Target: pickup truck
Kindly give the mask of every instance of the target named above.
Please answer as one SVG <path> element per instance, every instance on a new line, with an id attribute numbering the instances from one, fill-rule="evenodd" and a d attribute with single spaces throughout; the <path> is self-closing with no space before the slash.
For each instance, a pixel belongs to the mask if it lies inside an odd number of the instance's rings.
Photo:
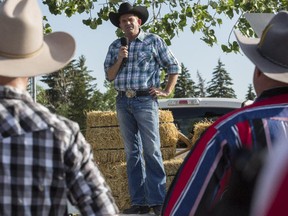
<path id="1" fill-rule="evenodd" d="M 179 131 L 183 134 L 189 139 L 193 133 L 193 127 L 195 123 L 205 120 L 210 120 L 214 121 L 217 118 L 231 111 L 239 108 L 247 104 L 249 104 L 253 101 L 246 101 L 238 99 L 230 98 L 212 98 L 206 97 L 208 98 L 178 98 L 158 99 L 159 107 L 162 110 L 169 110 L 173 113 L 174 122 Z"/>

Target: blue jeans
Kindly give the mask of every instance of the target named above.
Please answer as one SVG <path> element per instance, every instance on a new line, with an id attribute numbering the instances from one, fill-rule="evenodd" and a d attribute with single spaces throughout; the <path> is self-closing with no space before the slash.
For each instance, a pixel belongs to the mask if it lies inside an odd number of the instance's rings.
<path id="1" fill-rule="evenodd" d="M 125 149 L 127 165 L 128 186 L 130 195 L 131 205 L 148 205 L 150 206 L 163 204 L 166 193 L 166 176 L 163 164 L 162 156 L 160 148 L 159 121 L 158 106 L 157 98 L 155 99 L 151 96 L 145 96 L 130 98 L 118 95 L 116 99 L 116 105 L 117 115 Z"/>

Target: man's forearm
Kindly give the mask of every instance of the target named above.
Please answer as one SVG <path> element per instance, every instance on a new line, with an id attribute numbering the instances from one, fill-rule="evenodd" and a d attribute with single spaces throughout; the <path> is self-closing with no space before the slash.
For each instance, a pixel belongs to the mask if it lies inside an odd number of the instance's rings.
<path id="1" fill-rule="evenodd" d="M 169 75 L 168 76 L 168 80 L 167 84 L 165 88 L 165 90 L 169 96 L 173 90 L 174 89 L 177 82 L 178 76 L 178 74 L 171 74 Z"/>
<path id="2" fill-rule="evenodd" d="M 113 81 L 115 79 L 120 68 L 122 63 L 123 62 L 118 59 L 114 64 L 115 65 L 113 65 L 108 69 L 107 73 L 107 77 L 109 81 Z"/>

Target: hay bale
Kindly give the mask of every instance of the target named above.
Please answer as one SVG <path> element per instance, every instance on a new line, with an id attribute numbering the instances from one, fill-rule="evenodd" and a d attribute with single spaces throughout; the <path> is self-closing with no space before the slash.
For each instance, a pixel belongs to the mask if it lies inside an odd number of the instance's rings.
<path id="1" fill-rule="evenodd" d="M 96 111 L 92 111 L 87 113 L 87 123 L 86 138 L 88 142 L 92 145 L 94 149 L 122 149 L 124 146 L 116 114 L 116 112 L 107 111 L 107 112 Z M 159 120 L 161 123 L 159 124 L 160 142 L 162 147 L 169 147 L 176 146 L 178 139 L 178 135 L 179 131 L 178 130 L 173 122 L 173 116 L 171 111 L 159 111 Z"/>
<path id="2" fill-rule="evenodd" d="M 130 205 L 130 198 L 128 188 L 128 182 L 126 168 L 126 163 L 120 162 L 116 163 L 109 163 L 99 164 L 99 168 L 103 175 L 104 175 L 105 179 L 111 190 L 114 197 L 116 203 L 119 209 L 122 210 L 129 207 Z"/>
<path id="3" fill-rule="evenodd" d="M 120 131 L 120 129 L 117 125 L 117 127 L 112 127 L 106 128 L 108 127 L 98 128 L 91 128 L 87 129 L 86 134 L 86 138 L 93 147 L 93 148 L 98 149 L 115 149 L 122 148 L 125 146 L 124 145 Z M 179 136 L 178 137 L 179 132 L 175 125 L 172 123 L 163 123 L 159 125 L 159 129 L 160 137 L 161 147 L 169 147 L 176 146 Z"/>
<path id="4" fill-rule="evenodd" d="M 99 168 L 111 189 L 117 205 L 120 210 L 130 207 L 130 199 L 128 189 L 128 183 L 126 171 L 126 158 L 123 141 L 121 136 L 116 114 L 116 112 L 107 112 L 93 111 L 88 113 L 87 114 L 87 123 L 86 138 L 89 143 L 91 143 L 95 160 L 98 164 Z M 178 159 L 173 160 L 176 154 L 176 144 L 178 140 L 178 130 L 172 121 L 174 121 L 172 113 L 173 112 L 160 110 L 159 113 L 159 127 L 161 146 L 161 151 L 164 163 L 164 165 L 167 177 L 167 190 L 172 181 L 176 172 L 182 161 Z"/>
<path id="5" fill-rule="evenodd" d="M 113 126 L 118 125 L 118 121 L 116 112 L 112 111 L 89 111 L 91 112 L 87 112 L 87 127 L 107 126 Z M 173 115 L 171 111 L 165 110 L 159 110 L 159 121 L 160 123 L 164 122 L 169 123 L 173 123 L 174 121 Z"/>
<path id="6" fill-rule="evenodd" d="M 126 161 L 126 157 L 125 153 L 124 148 L 120 149 L 97 149 L 93 148 L 93 154 L 96 162 L 101 164 L 106 163 L 111 163 L 124 162 Z"/>
<path id="7" fill-rule="evenodd" d="M 178 158 L 176 159 L 172 159 L 163 161 L 164 166 L 165 168 L 166 176 L 175 176 L 177 173 L 179 168 L 183 162 L 183 158 Z"/>
<path id="8" fill-rule="evenodd" d="M 114 195 L 114 198 L 117 205 L 120 211 L 124 211 L 123 210 L 128 208 L 131 207 L 130 201 L 130 197 L 129 196 L 125 196 L 123 197 L 120 195 Z"/>
<path id="9" fill-rule="evenodd" d="M 174 118 L 172 112 L 168 110 L 163 110 L 159 109 L 159 122 L 161 123 L 165 122 L 166 123 L 172 123 L 174 122 Z"/>
<path id="10" fill-rule="evenodd" d="M 111 189 L 113 195 L 115 199 L 116 203 L 120 210 L 122 210 L 129 207 L 130 205 L 130 199 L 128 187 L 128 182 L 126 168 L 126 163 L 124 162 L 120 162 L 116 163 L 109 163 L 99 164 L 99 168 L 100 170 L 103 174 L 105 178 L 107 183 Z M 183 159 L 172 159 L 170 160 L 166 160 L 163 162 L 165 171 L 166 173 L 166 185 L 167 191 L 170 186 L 177 172 L 183 161 Z"/>
<path id="11" fill-rule="evenodd" d="M 120 129 L 117 125 L 116 127 L 106 127 L 92 128 L 88 128 L 86 132 L 86 138 L 95 150 L 100 149 L 107 149 L 105 150 L 112 149 L 120 149 L 124 148 L 124 144 L 120 133 Z"/>
<path id="12" fill-rule="evenodd" d="M 199 139 L 202 134 L 213 122 L 213 121 L 205 119 L 205 120 L 199 122 L 195 124 L 194 125 L 193 136 L 191 141 L 192 145 L 194 145 L 198 139 Z"/>
<path id="13" fill-rule="evenodd" d="M 165 160 L 169 160 L 175 157 L 176 153 L 176 149 L 175 146 L 173 147 L 164 147 L 160 149 L 162 154 L 163 161 Z"/>
<path id="14" fill-rule="evenodd" d="M 116 126 L 118 125 L 118 121 L 116 113 L 111 111 L 89 111 L 91 112 L 87 112 L 87 121 L 86 119 L 87 128 L 96 127 L 102 126 L 100 127 Z"/>
<path id="15" fill-rule="evenodd" d="M 105 163 L 109 163 L 126 162 L 126 156 L 124 148 L 120 149 L 93 149 L 93 154 L 96 162 L 100 164 Z M 161 151 L 163 160 L 168 160 L 174 158 L 176 154 L 176 148 L 174 147 L 164 147 L 166 148 L 161 148 Z"/>
<path id="16" fill-rule="evenodd" d="M 159 128 L 160 138 L 161 146 L 164 147 L 172 146 L 176 147 L 177 142 L 179 137 L 179 132 L 177 128 L 174 123 L 161 123 L 160 125 L 159 123 Z"/>

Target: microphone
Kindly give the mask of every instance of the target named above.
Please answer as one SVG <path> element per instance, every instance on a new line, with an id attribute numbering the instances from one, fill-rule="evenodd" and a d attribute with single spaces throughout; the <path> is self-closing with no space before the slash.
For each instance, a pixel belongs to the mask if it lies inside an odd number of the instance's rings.
<path id="1" fill-rule="evenodd" d="M 121 45 L 123 46 L 127 46 L 129 42 L 128 40 L 129 39 L 125 37 L 121 37 L 120 41 L 121 39 Z M 123 57 L 122 64 L 124 66 L 126 66 L 126 63 L 128 59 L 126 56 L 124 59 Z"/>

